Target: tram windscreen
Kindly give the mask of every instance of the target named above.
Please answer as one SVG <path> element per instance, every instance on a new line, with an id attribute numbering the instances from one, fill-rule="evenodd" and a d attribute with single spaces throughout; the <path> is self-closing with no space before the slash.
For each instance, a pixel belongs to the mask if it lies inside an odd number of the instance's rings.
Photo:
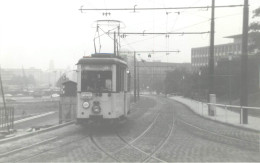
<path id="1" fill-rule="evenodd" d="M 82 71 L 81 78 L 81 91 L 84 92 L 111 92 L 112 90 L 112 71 Z"/>

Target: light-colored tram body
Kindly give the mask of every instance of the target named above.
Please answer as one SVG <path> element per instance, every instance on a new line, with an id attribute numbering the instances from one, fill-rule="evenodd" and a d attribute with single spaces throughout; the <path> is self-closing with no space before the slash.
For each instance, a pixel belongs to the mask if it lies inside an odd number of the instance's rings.
<path id="1" fill-rule="evenodd" d="M 113 57 L 113 54 L 95 54 L 90 57 L 84 57 L 78 61 L 77 68 L 77 77 L 78 81 L 77 88 L 77 123 L 81 124 L 86 122 L 93 121 L 111 120 L 111 121 L 123 119 L 126 117 L 129 112 L 130 100 L 130 94 L 128 93 L 129 87 L 129 75 L 127 70 L 127 66 L 126 62 L 121 59 L 117 57 Z"/>

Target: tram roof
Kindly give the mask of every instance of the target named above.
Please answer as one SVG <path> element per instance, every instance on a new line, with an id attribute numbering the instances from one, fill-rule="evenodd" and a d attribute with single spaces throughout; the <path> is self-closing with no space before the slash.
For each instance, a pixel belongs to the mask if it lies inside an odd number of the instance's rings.
<path id="1" fill-rule="evenodd" d="M 112 65 L 110 64 L 115 64 L 123 66 L 127 66 L 127 63 L 121 59 L 116 57 L 106 57 L 108 58 L 101 57 L 103 58 L 99 57 L 85 57 L 81 58 L 78 62 L 77 65 L 86 64 L 107 64 Z"/>

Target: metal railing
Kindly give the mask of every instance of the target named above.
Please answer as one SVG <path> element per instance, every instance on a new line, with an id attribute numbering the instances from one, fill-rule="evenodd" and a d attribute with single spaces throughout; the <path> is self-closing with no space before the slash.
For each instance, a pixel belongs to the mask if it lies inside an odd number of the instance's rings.
<path id="1" fill-rule="evenodd" d="M 211 117 L 216 119 L 219 118 L 223 120 L 223 117 L 225 122 L 231 121 L 229 120 L 232 115 L 228 115 L 231 114 L 235 114 L 239 115 L 239 119 L 236 121 L 241 124 L 243 123 L 243 114 L 242 110 L 244 109 L 253 110 L 259 111 L 259 116 L 260 114 L 260 107 L 239 106 L 235 105 L 218 104 L 216 103 L 208 103 L 197 101 L 192 99 L 190 100 L 196 103 L 197 103 L 196 109 L 197 107 L 197 112 L 203 116 L 209 115 L 209 110 L 210 106 L 214 106 L 215 110 L 214 109 L 215 114 L 212 116 Z M 222 117 L 218 117 L 221 113 L 222 115 Z M 223 115 L 224 113 L 224 117 Z M 260 116 L 259 117 L 260 119 Z"/>
<path id="2" fill-rule="evenodd" d="M 14 107 L 6 106 L 8 107 L 1 107 L 0 105 L 0 130 L 1 132 L 5 132 L 10 133 L 12 130 L 13 132 L 14 124 Z"/>

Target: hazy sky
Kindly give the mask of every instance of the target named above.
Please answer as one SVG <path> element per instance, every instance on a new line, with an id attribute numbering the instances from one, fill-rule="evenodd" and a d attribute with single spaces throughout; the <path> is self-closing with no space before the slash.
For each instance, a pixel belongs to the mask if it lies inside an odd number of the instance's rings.
<path id="1" fill-rule="evenodd" d="M 65 68 L 69 66 L 73 68 L 79 58 L 84 55 L 88 55 L 94 52 L 93 39 L 95 35 L 95 20 L 108 19 L 119 20 L 123 22 L 126 27 L 120 32 L 141 32 L 145 30 L 147 32 L 204 32 L 210 30 L 210 10 L 203 9 L 183 10 L 137 11 L 111 11 L 111 16 L 103 16 L 103 11 L 92 11 L 80 13 L 79 9 L 82 5 L 85 8 L 132 8 L 136 5 L 139 7 L 175 7 L 206 6 L 211 5 L 211 0 L 94 0 L 0 0 L 0 64 L 2 68 L 21 68 L 22 66 L 26 68 L 32 67 L 44 69 L 48 69 L 50 60 L 54 60 L 55 68 Z M 177 54 L 170 54 L 167 58 L 164 53 L 160 54 L 152 54 L 152 59 L 173 62 L 190 62 L 190 53 L 192 47 L 209 46 L 209 33 L 202 35 L 172 35 L 167 40 L 164 35 L 156 36 L 129 36 L 121 40 L 122 48 L 126 49 L 139 51 L 150 50 L 180 50 L 181 52 Z M 229 8 L 216 9 L 216 28 L 215 43 L 220 44 L 233 41 L 222 37 L 235 34 L 240 34 L 242 31 L 242 19 L 243 7 Z M 243 4 L 243 0 L 216 0 L 216 5 L 230 5 Z M 250 21 L 252 21 L 252 10 L 260 6 L 260 0 L 249 0 L 250 6 Z M 111 52 L 105 39 L 101 39 L 102 47 L 102 52 Z M 141 54 L 142 58 L 146 58 L 147 54 Z M 167 16 L 166 12 L 170 12 Z"/>

